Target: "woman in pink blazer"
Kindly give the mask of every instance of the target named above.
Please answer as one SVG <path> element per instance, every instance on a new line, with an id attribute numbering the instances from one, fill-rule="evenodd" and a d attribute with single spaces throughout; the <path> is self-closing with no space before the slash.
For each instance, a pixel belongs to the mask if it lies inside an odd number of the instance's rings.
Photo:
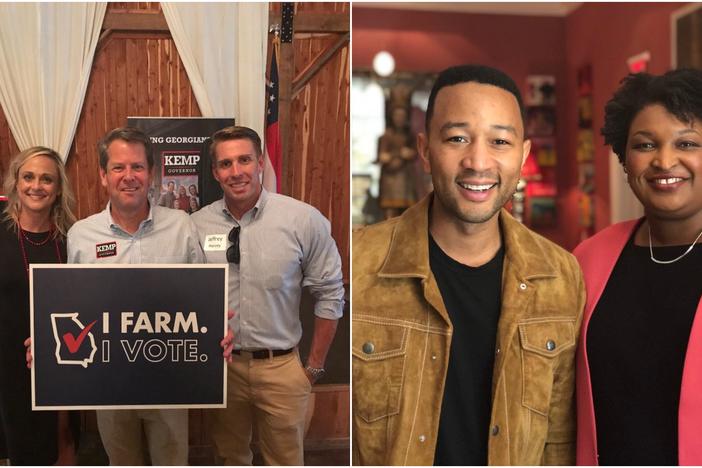
<path id="1" fill-rule="evenodd" d="M 629 75 L 606 106 L 602 134 L 622 164 L 630 187 L 644 208 L 644 218 L 610 226 L 578 246 L 575 251 L 585 274 L 587 301 L 577 359 L 578 465 L 702 465 L 702 255 L 702 246 L 698 245 L 702 236 L 702 70 L 673 70 L 661 76 L 643 74 Z"/>

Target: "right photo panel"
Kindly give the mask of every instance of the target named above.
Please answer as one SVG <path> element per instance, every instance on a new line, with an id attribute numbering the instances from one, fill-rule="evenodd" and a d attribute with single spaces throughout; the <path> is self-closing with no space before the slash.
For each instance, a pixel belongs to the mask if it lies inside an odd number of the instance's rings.
<path id="1" fill-rule="evenodd" d="M 701 465 L 702 457 L 702 215 L 702 4 L 692 3 L 352 3 L 351 171 L 352 259 L 352 465 Z"/>

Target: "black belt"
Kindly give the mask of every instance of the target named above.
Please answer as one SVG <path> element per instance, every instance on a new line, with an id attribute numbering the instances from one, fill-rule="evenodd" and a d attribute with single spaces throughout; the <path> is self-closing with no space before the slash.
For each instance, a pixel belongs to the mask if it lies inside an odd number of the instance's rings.
<path id="1" fill-rule="evenodd" d="M 267 359 L 288 354 L 292 352 L 294 348 L 283 350 L 272 350 L 266 349 L 250 351 L 237 349 L 232 350 L 232 353 L 238 355 L 250 356 L 253 359 Z"/>

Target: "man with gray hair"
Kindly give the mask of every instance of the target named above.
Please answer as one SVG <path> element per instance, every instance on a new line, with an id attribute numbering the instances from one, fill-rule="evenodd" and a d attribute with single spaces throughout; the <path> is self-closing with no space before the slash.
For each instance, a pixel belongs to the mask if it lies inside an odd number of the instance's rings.
<path id="1" fill-rule="evenodd" d="M 102 186 L 107 190 L 110 199 L 105 210 L 75 223 L 68 233 L 68 263 L 91 263 L 100 264 L 123 263 L 204 263 L 204 258 L 193 223 L 184 212 L 157 206 L 149 202 L 148 195 L 153 179 L 154 156 L 150 140 L 141 130 L 126 127 L 116 129 L 108 133 L 98 145 L 100 167 L 99 173 Z M 137 410 L 97 410 L 98 428 L 111 465 L 144 465 L 147 461 L 147 452 L 152 465 L 188 465 L 188 409 L 141 409 Z M 116 245 L 110 256 L 96 255 L 96 246 L 108 243 Z M 148 446 L 142 447 L 144 438 Z"/>

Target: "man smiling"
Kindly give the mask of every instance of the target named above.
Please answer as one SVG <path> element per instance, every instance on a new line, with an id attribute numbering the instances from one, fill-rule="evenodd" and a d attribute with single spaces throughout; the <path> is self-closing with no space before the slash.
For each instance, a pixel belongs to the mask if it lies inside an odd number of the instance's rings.
<path id="1" fill-rule="evenodd" d="M 353 233 L 353 464 L 392 465 L 493 465 L 573 464 L 574 452 L 573 359 L 585 295 L 580 270 L 571 255 L 518 223 L 502 208 L 515 191 L 521 168 L 529 153 L 531 143 L 524 138 L 523 106 L 519 90 L 508 75 L 485 66 L 459 66 L 442 71 L 434 85 L 427 106 L 426 133 L 418 135 L 418 148 L 425 171 L 431 173 L 435 191 L 398 218 Z"/>
<path id="2" fill-rule="evenodd" d="M 251 128 L 238 126 L 221 129 L 212 136 L 210 150 L 212 174 L 223 190 L 223 198 L 204 207 L 192 215 L 209 263 L 228 263 L 229 281 L 229 306 L 237 315 L 229 321 L 235 336 L 233 359 L 228 365 L 227 408 L 210 412 L 211 431 L 219 457 L 228 465 L 251 465 L 253 454 L 250 447 L 254 426 L 257 432 L 259 448 L 265 465 L 304 465 L 303 446 L 305 416 L 312 385 L 323 376 L 326 356 L 335 334 L 338 320 L 342 315 L 344 300 L 340 255 L 331 234 L 329 221 L 314 207 L 286 196 L 267 192 L 262 186 L 263 157 L 260 136 Z M 297 346 L 303 333 L 300 320 L 300 300 L 303 287 L 307 287 L 316 301 L 314 308 L 315 319 L 307 365 L 301 365 Z"/>
<path id="3" fill-rule="evenodd" d="M 147 197 L 153 178 L 154 156 L 149 138 L 140 130 L 133 128 L 117 128 L 106 135 L 98 145 L 101 183 L 109 195 L 109 202 L 106 209 L 74 224 L 68 233 L 68 263 L 204 263 L 204 258 L 193 223 L 184 212 L 152 205 Z M 141 410 L 101 410 L 97 412 L 98 428 L 111 465 L 144 465 L 147 459 L 147 451 L 153 465 L 186 465 L 188 461 L 188 415 L 186 409 L 145 409 Z M 149 446 L 142 446 L 144 438 Z"/>

